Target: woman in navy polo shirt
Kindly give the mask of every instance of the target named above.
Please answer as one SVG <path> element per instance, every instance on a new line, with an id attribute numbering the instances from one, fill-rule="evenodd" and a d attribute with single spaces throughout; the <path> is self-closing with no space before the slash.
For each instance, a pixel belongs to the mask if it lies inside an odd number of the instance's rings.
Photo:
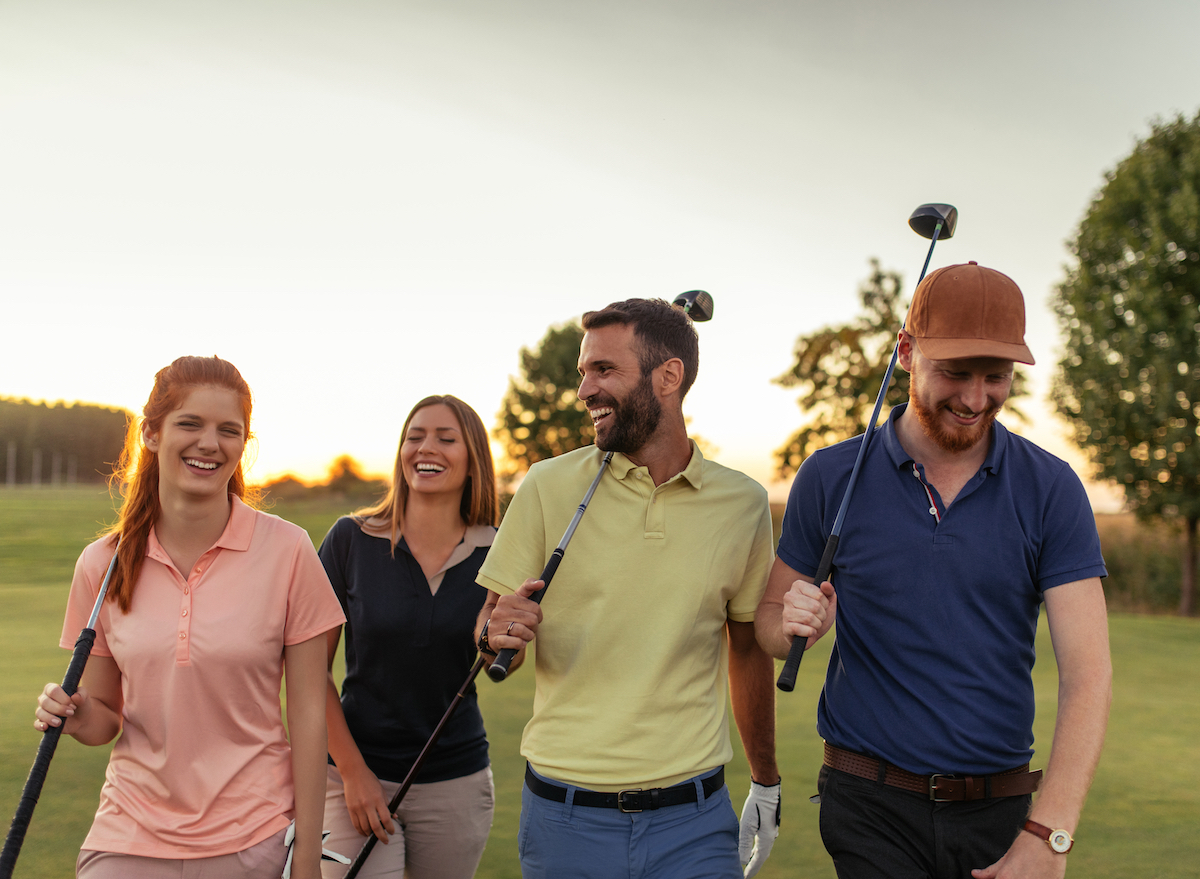
<path id="1" fill-rule="evenodd" d="M 469 672 L 477 654 L 472 630 L 487 593 L 474 580 L 493 538 L 498 511 L 493 465 L 483 422 L 465 402 L 449 395 L 428 397 L 415 404 L 403 427 L 391 488 L 382 502 L 337 520 L 318 552 L 346 614 L 346 674 L 339 699 L 331 672 L 327 700 L 330 756 L 324 828 L 332 834 L 324 845 L 353 859 L 371 832 L 388 845 L 375 847 L 360 876 L 403 875 L 410 879 L 466 879 L 475 873 L 492 823 L 493 789 L 486 737 L 473 685 L 443 732 L 394 817 L 387 805 Z M 328 638 L 328 659 L 331 670 L 341 633 L 335 629 Z M 326 879 L 342 876 L 347 868 L 325 861 Z"/>

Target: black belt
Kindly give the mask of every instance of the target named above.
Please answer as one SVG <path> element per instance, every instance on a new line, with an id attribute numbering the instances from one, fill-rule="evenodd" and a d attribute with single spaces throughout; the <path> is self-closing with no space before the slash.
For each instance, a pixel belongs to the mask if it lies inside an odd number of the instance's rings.
<path id="1" fill-rule="evenodd" d="M 657 810 L 664 807 L 697 802 L 696 784 L 689 781 L 667 788 L 643 789 L 630 789 L 617 792 L 600 792 L 576 789 L 573 798 L 573 805 L 601 808 L 615 808 L 628 813 Z M 527 764 L 525 783 L 532 793 L 542 798 L 557 802 L 566 802 L 568 788 L 548 782 L 538 777 Z M 724 768 L 722 767 L 714 774 L 701 780 L 705 799 L 724 787 Z"/>

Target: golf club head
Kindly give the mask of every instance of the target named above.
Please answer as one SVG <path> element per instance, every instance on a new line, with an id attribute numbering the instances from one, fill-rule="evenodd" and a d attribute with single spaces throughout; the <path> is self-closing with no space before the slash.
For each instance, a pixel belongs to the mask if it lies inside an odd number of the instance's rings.
<path id="1" fill-rule="evenodd" d="M 937 223 L 942 220 L 943 227 L 938 236 L 939 240 L 947 239 L 953 237 L 957 221 L 957 209 L 950 204 L 928 203 L 921 205 L 913 212 L 908 221 L 911 228 L 920 235 L 928 239 L 932 239 Z"/>
<path id="2" fill-rule="evenodd" d="M 710 294 L 702 290 L 693 290 L 681 294 L 674 299 L 672 304 L 682 309 L 695 322 L 703 322 L 711 320 L 713 315 L 713 300 Z"/>

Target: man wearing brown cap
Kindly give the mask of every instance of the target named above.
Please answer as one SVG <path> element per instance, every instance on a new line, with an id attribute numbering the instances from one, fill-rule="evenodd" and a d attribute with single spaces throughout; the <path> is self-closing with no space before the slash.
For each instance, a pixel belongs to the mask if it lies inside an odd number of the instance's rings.
<path id="1" fill-rule="evenodd" d="M 1024 339 L 1024 302 L 1016 283 L 997 271 L 969 263 L 935 270 L 916 290 L 906 330 L 899 333 L 899 363 L 911 374 L 909 404 L 897 406 L 871 439 L 841 532 L 830 581 L 817 587 L 812 582 L 859 449 L 860 437 L 820 450 L 805 461 L 791 489 L 778 554 L 755 624 L 760 644 L 779 658 L 786 656 L 793 637 L 805 637 L 809 647 L 837 621 L 836 637 L 818 709 L 818 730 L 826 744 L 819 780 L 821 835 L 840 877 L 1061 877 L 1103 742 L 1112 692 L 1105 605 L 1100 578 L 1106 575 L 1092 512 L 1080 481 L 1067 464 L 1004 428 L 995 418 L 1011 389 L 1013 362 L 1034 363 Z M 1046 771 L 1030 771 L 1034 693 L 1031 676 L 1039 608 L 1044 603 L 1059 673 L 1057 725 Z"/>

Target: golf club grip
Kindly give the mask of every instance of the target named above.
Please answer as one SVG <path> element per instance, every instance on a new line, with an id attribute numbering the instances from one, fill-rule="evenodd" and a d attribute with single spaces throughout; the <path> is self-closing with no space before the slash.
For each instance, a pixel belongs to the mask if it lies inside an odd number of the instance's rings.
<path id="1" fill-rule="evenodd" d="M 0 879 L 10 879 L 41 792 L 63 728 L 61 724 L 45 730 L 8 832 L 0 858 Z M 75 644 L 72 658 L 61 685 L 68 695 L 74 695 L 89 657 L 96 635 L 94 630 L 85 627 L 81 632 Z"/>
<path id="2" fill-rule="evenodd" d="M 565 549 L 562 545 L 554 550 L 539 579 L 543 582 L 543 587 L 529 597 L 536 603 L 540 603 L 565 554 Z M 488 676 L 495 682 L 501 682 L 506 679 L 511 663 L 519 650 L 510 648 L 502 648 L 487 670 Z"/>
<path id="3" fill-rule="evenodd" d="M 794 689 L 799 667 L 804 656 L 807 638 L 794 637 L 788 655 L 777 681 L 777 687 L 782 691 L 791 693 Z M 839 535 L 831 532 L 813 581 L 819 586 L 828 578 L 831 570 L 833 558 L 839 542 Z"/>
<path id="4" fill-rule="evenodd" d="M 61 725 L 56 727 L 48 727 L 44 733 L 8 832 L 0 858 L 0 877 L 7 879 L 11 877 L 27 831 L 29 826 L 58 743 L 61 736 L 62 729 Z"/>

